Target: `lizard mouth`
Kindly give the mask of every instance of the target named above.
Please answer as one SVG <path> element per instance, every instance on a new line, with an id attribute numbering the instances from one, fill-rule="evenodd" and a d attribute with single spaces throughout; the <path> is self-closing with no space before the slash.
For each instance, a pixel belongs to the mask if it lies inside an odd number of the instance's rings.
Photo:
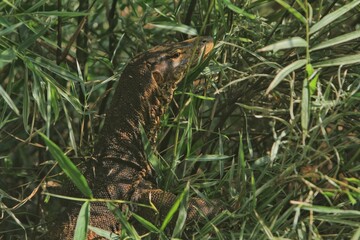
<path id="1" fill-rule="evenodd" d="M 206 58 L 209 54 L 213 48 L 214 47 L 214 43 L 212 38 L 210 37 L 203 37 L 201 40 L 203 45 L 205 45 L 202 48 L 203 53 L 201 54 L 203 54 L 203 58 Z"/>
<path id="2" fill-rule="evenodd" d="M 191 68 L 194 67 L 207 58 L 209 54 L 214 47 L 213 37 L 198 37 L 197 38 L 193 38 L 186 41 L 185 42 L 193 43 L 192 44 L 194 49 L 197 49 L 194 54 L 193 59 L 193 60 L 190 66 Z"/>

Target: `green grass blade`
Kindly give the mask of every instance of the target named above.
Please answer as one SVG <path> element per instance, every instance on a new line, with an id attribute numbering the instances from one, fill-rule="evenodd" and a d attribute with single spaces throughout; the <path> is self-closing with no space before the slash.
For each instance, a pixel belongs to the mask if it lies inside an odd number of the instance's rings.
<path id="1" fill-rule="evenodd" d="M 40 132 L 37 133 L 42 137 L 46 144 L 49 149 L 50 152 L 56 161 L 57 161 L 64 172 L 71 180 L 75 185 L 86 197 L 91 198 L 93 197 L 92 193 L 85 178 L 77 168 L 72 162 L 55 143 L 50 140 L 47 136 Z"/>
<path id="2" fill-rule="evenodd" d="M 356 216 L 360 216 L 360 211 L 354 210 L 346 210 L 340 209 L 333 207 L 322 206 L 306 204 L 302 205 L 299 203 L 294 201 L 293 204 L 299 204 L 301 205 L 301 209 L 312 211 L 320 213 L 335 214 L 341 216 L 345 216 L 349 217 Z"/>
<path id="3" fill-rule="evenodd" d="M 176 212 L 179 208 L 180 205 L 184 198 L 186 198 L 186 195 L 188 195 L 189 189 L 189 183 L 188 183 L 181 194 L 180 195 L 176 200 L 166 216 L 160 228 L 161 231 L 164 231 L 166 227 L 170 222 L 173 217 L 176 213 Z"/>
<path id="4" fill-rule="evenodd" d="M 7 34 L 14 32 L 16 28 L 17 28 L 24 24 L 23 22 L 19 22 L 19 23 L 12 25 L 3 30 L 0 31 L 0 37 L 1 37 Z"/>
<path id="5" fill-rule="evenodd" d="M 198 99 L 210 101 L 214 101 L 215 99 L 216 98 L 200 95 L 195 93 L 189 92 L 182 92 L 178 91 L 174 93 L 174 96 L 178 95 L 182 95 L 182 94 L 197 98 Z"/>
<path id="6" fill-rule="evenodd" d="M 287 75 L 296 70 L 302 67 L 306 64 L 307 60 L 305 59 L 300 59 L 290 64 L 281 70 L 275 77 L 273 81 L 272 81 L 267 89 L 265 94 L 267 94 L 279 84 Z"/>
<path id="7" fill-rule="evenodd" d="M 79 77 L 72 72 L 71 72 L 64 68 L 55 64 L 54 62 L 42 57 L 36 57 L 36 58 L 29 56 L 23 56 L 23 60 L 29 62 L 33 63 L 35 65 L 45 69 L 63 79 L 68 81 L 79 82 L 81 81 Z"/>
<path id="8" fill-rule="evenodd" d="M 40 1 L 36 1 L 36 3 L 31 6 L 32 7 L 26 9 L 24 12 L 30 13 L 34 11 L 34 10 L 39 8 L 43 6 L 45 4 L 46 0 L 42 0 Z"/>
<path id="9" fill-rule="evenodd" d="M 240 8 L 236 6 L 229 0 L 223 0 L 223 2 L 226 6 L 227 7 L 232 11 L 236 13 L 246 17 L 253 20 L 254 19 L 256 19 L 256 15 L 251 14 Z"/>
<path id="10" fill-rule="evenodd" d="M 246 192 L 247 190 L 247 186 L 246 181 L 247 177 L 246 170 L 246 162 L 244 149 L 243 138 L 242 133 L 239 132 L 239 145 L 237 161 L 237 172 L 236 177 L 237 181 L 241 182 L 241 191 L 240 193 Z"/>
<path id="11" fill-rule="evenodd" d="M 15 51 L 11 48 L 5 50 L 0 53 L 0 69 L 4 67 L 6 65 L 10 63 L 17 58 Z"/>
<path id="12" fill-rule="evenodd" d="M 29 72 L 28 69 L 25 69 L 25 78 L 24 80 L 25 82 L 23 90 L 23 102 L 22 115 L 24 128 L 27 132 L 29 128 L 28 121 L 30 113 L 30 98 L 28 84 L 28 76 Z"/>
<path id="13" fill-rule="evenodd" d="M 197 162 L 211 162 L 225 160 L 231 160 L 233 156 L 224 155 L 218 154 L 220 155 L 214 154 L 207 154 L 205 155 L 200 155 L 196 157 L 188 157 L 187 156 L 186 161 Z"/>
<path id="14" fill-rule="evenodd" d="M 360 37 L 360 30 L 357 30 L 350 33 L 344 34 L 339 36 L 323 42 L 310 49 L 310 51 L 314 51 L 329 47 L 346 42 L 347 42 Z"/>
<path id="15" fill-rule="evenodd" d="M 257 201 L 256 194 L 257 196 L 256 191 L 257 193 L 256 187 L 254 174 L 255 173 L 251 172 L 251 183 L 252 199 L 251 198 L 252 202 L 251 200 L 252 205 L 251 203 L 252 210 L 255 209 L 256 209 Z"/>
<path id="16" fill-rule="evenodd" d="M 15 223 L 24 230 L 25 234 L 24 233 L 25 239 L 26 240 L 27 240 L 26 228 L 16 216 L 6 205 L 1 202 L 0 203 L 0 209 L 2 209 L 2 215 L 4 211 L 5 212 L 10 216 L 8 217 L 12 218 Z"/>
<path id="17" fill-rule="evenodd" d="M 18 8 L 9 1 L 7 0 L 3 0 L 3 4 L 4 3 L 8 5 L 12 8 L 18 10 Z"/>
<path id="18" fill-rule="evenodd" d="M 304 79 L 303 82 L 302 96 L 301 103 L 301 124 L 303 132 L 303 136 L 305 137 L 307 135 L 310 118 L 310 93 L 309 88 L 308 79 Z"/>
<path id="19" fill-rule="evenodd" d="M 329 14 L 324 17 L 317 23 L 313 25 L 310 29 L 309 35 L 310 34 L 312 34 L 322 29 L 327 25 L 331 23 L 336 20 L 349 11 L 355 7 L 359 4 L 360 4 L 360 0 L 355 0 L 337 10 Z"/>
<path id="20" fill-rule="evenodd" d="M 44 81 L 42 81 L 41 77 L 35 71 L 31 71 L 33 69 L 29 68 L 32 73 L 33 76 L 32 77 L 33 79 L 31 87 L 32 92 L 32 96 L 34 100 L 37 105 L 37 108 L 41 116 L 45 121 L 47 120 L 45 100 L 43 85 Z"/>
<path id="21" fill-rule="evenodd" d="M 314 68 L 328 67 L 335 66 L 345 65 L 352 64 L 356 64 L 360 63 L 360 54 L 356 54 L 354 55 L 349 55 L 345 57 L 341 57 L 324 61 L 319 62 L 312 64 Z"/>
<path id="22" fill-rule="evenodd" d="M 351 240 L 356 240 L 360 239 L 360 227 L 358 227 L 358 228 L 352 237 Z"/>
<path id="23" fill-rule="evenodd" d="M 184 191 L 186 190 L 185 196 L 184 197 L 180 204 L 179 209 L 178 218 L 177 218 L 175 227 L 173 231 L 172 237 L 175 238 L 180 238 L 186 222 L 188 206 L 189 197 L 188 190 L 190 186 L 190 184 L 188 181 Z"/>
<path id="24" fill-rule="evenodd" d="M 289 4 L 282 0 L 274 0 L 282 6 L 293 15 L 301 22 L 304 24 L 306 24 L 306 18 L 300 13 L 295 9 L 289 5 Z"/>
<path id="25" fill-rule="evenodd" d="M 122 227 L 131 238 L 132 239 L 138 240 L 142 239 L 140 237 L 132 225 L 128 222 L 127 218 L 117 205 L 116 205 L 112 203 L 107 203 L 107 206 L 109 209 L 114 215 L 116 219 L 120 222 Z"/>
<path id="26" fill-rule="evenodd" d="M 196 29 L 186 25 L 173 22 L 154 22 L 152 23 L 148 23 L 152 26 L 161 29 L 173 31 L 180 32 L 185 34 L 194 35 L 198 35 L 197 31 Z"/>
<path id="27" fill-rule="evenodd" d="M 8 105 L 16 114 L 17 115 L 18 115 L 19 117 L 20 113 L 17 107 L 16 106 L 16 105 L 12 100 L 5 90 L 4 90 L 2 86 L 0 84 L 0 94 L 5 101 Z"/>
<path id="28" fill-rule="evenodd" d="M 50 75 L 36 67 L 33 66 L 32 68 L 34 76 L 36 75 L 36 76 L 39 80 L 37 81 L 41 82 L 45 81 L 51 84 L 51 86 L 55 88 L 57 93 L 59 94 L 71 104 L 78 112 L 82 113 L 81 103 L 80 103 L 79 99 L 75 97 L 72 91 L 70 94 L 69 90 L 66 89 L 61 85 L 53 78 Z M 36 94 L 41 95 L 43 95 L 41 91 Z M 41 89 L 41 83 L 39 89 L 37 90 Z M 45 101 L 40 101 L 43 102 Z"/>
<path id="29" fill-rule="evenodd" d="M 74 239 L 77 240 L 83 240 L 87 239 L 87 233 L 90 215 L 90 209 L 89 205 L 90 205 L 89 201 L 86 201 L 82 206 L 79 213 L 77 220 L 76 227 L 74 233 Z"/>
<path id="30" fill-rule="evenodd" d="M 41 30 L 34 34 L 30 36 L 23 42 L 19 45 L 18 50 L 20 52 L 26 49 L 35 43 L 35 41 L 47 32 L 50 25 L 45 25 Z"/>
<path id="31" fill-rule="evenodd" d="M 309 84 L 310 96 L 312 96 L 315 92 L 316 90 L 319 77 L 320 74 L 318 70 L 317 73 L 312 66 L 311 64 L 307 64 L 306 68 Z"/>
<path id="32" fill-rule="evenodd" d="M 298 37 L 294 37 L 292 38 L 286 39 L 264 47 L 258 50 L 260 52 L 267 51 L 271 51 L 276 52 L 283 49 L 286 49 L 300 47 L 307 47 L 308 45 L 306 41 L 302 38 Z"/>
<path id="33" fill-rule="evenodd" d="M 77 156 L 77 148 L 75 136 L 72 126 L 72 122 L 70 116 L 69 116 L 67 108 L 63 101 L 61 99 L 62 106 L 64 111 L 67 124 L 69 133 L 70 141 L 70 143 L 75 153 L 75 156 Z"/>
<path id="34" fill-rule="evenodd" d="M 52 96 L 51 95 L 51 86 L 48 82 L 46 88 L 47 92 L 46 103 L 46 118 L 47 120 L 45 124 L 46 126 L 46 130 L 47 136 L 50 136 L 50 129 L 52 116 L 51 101 Z"/>
<path id="35" fill-rule="evenodd" d="M 156 233 L 160 232 L 160 230 L 153 224 L 149 221 L 139 215 L 135 213 L 132 213 L 132 215 L 137 221 L 141 223 L 141 225 L 150 231 Z"/>
<path id="36" fill-rule="evenodd" d="M 59 105 L 60 105 L 59 100 L 60 99 L 57 93 L 57 92 L 56 88 L 50 85 L 50 95 L 51 99 L 50 104 L 52 109 L 52 113 L 54 116 L 54 121 L 56 122 L 58 119 L 60 114 L 60 110 Z"/>
<path id="37" fill-rule="evenodd" d="M 39 11 L 37 12 L 29 12 L 22 14 L 15 14 L 18 15 L 26 15 L 31 14 L 32 17 L 34 13 L 35 14 L 45 16 L 49 16 L 66 17 L 72 18 L 74 17 L 85 16 L 89 15 L 89 13 L 83 12 L 75 12 L 57 11 Z"/>
<path id="38" fill-rule="evenodd" d="M 90 225 L 89 227 L 88 225 L 88 229 L 92 231 L 98 235 L 99 237 L 103 237 L 107 239 L 114 240 L 121 240 L 120 236 L 117 235 L 112 232 L 108 231 L 105 230 L 100 228 L 94 227 Z"/>

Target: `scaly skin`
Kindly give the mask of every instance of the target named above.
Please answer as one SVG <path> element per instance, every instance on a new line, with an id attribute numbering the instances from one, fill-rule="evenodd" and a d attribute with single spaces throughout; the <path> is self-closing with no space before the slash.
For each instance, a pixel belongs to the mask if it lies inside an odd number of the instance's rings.
<path id="1" fill-rule="evenodd" d="M 173 205 L 176 198 L 174 194 L 158 189 L 153 180 L 153 174 L 145 155 L 139 125 L 143 126 L 148 137 L 153 144 L 156 139 L 156 133 L 159 126 L 161 116 L 172 99 L 174 90 L 189 69 L 198 63 L 200 59 L 206 57 L 213 47 L 213 40 L 208 37 L 199 37 L 182 42 L 157 46 L 135 57 L 124 70 L 120 79 L 109 109 L 106 114 L 105 122 L 98 142 L 95 147 L 95 159 L 84 163 L 83 172 L 93 192 L 95 198 L 125 200 L 148 205 L 151 201 L 160 212 L 156 215 L 154 210 L 137 206 L 133 211 L 156 224 L 161 223 L 169 210 Z M 80 206 L 73 202 L 68 201 L 66 214 L 61 218 L 56 226 L 49 234 L 50 239 L 72 239 Z M 115 233 L 121 231 L 121 227 L 104 203 L 91 203 L 90 225 Z M 197 220 L 200 216 L 198 209 L 207 217 L 214 215 L 216 209 L 201 199 L 193 198 L 189 202 L 187 221 Z M 81 197 L 77 190 L 73 189 L 69 191 L 65 190 L 67 195 Z M 90 231 L 87 239 L 100 239 L 95 233 Z M 136 229 L 141 232 L 145 232 L 142 227 L 135 224 Z"/>

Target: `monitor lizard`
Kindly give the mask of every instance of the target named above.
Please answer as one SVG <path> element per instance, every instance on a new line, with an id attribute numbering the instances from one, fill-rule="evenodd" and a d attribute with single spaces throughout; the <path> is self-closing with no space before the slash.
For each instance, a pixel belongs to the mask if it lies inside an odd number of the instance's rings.
<path id="1" fill-rule="evenodd" d="M 186 72 L 208 56 L 209 52 L 213 49 L 213 40 L 209 37 L 198 37 L 181 42 L 157 46 L 133 58 L 124 69 L 106 115 L 105 122 L 100 134 L 99 140 L 95 145 L 94 160 L 84 162 L 82 171 L 87 180 L 95 198 L 124 200 L 148 205 L 152 203 L 158 209 L 158 213 L 151 209 L 142 207 L 136 207 L 131 210 L 155 224 L 160 224 L 176 200 L 176 195 L 158 188 L 155 183 L 153 171 L 146 157 L 140 131 L 142 126 L 151 143 L 156 142 L 156 134 L 159 127 L 161 117 L 172 99 L 174 91 L 178 83 L 183 79 Z M 67 201 L 67 209 L 57 221 L 55 226 L 50 230 L 48 235 L 49 239 L 72 239 L 80 206 L 72 201 Z M 121 232 L 121 227 L 111 212 L 104 203 L 96 202 L 91 204 L 90 217 L 90 225 L 112 232 L 117 233 Z M 205 217 L 212 217 L 219 209 L 199 198 L 190 198 L 187 216 L 187 223 L 196 220 L 200 217 L 199 209 Z M 80 197 L 81 193 L 75 189 L 67 187 L 64 191 L 67 195 Z M 93 232 L 89 230 L 87 239 L 102 239 Z M 135 228 L 140 232 L 144 231 L 141 225 L 134 223 Z"/>

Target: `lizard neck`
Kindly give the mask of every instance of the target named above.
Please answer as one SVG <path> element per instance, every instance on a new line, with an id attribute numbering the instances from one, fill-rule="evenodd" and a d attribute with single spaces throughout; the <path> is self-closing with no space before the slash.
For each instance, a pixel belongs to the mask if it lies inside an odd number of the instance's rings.
<path id="1" fill-rule="evenodd" d="M 156 140 L 156 133 L 160 122 L 160 118 L 172 98 L 174 90 L 177 84 L 183 77 L 186 71 L 197 64 L 202 57 L 206 57 L 213 47 L 213 42 L 211 38 L 207 37 L 200 37 L 191 39 L 175 44 L 166 44 L 155 47 L 143 53 L 136 56 L 126 67 L 123 72 L 112 100 L 111 105 L 106 114 L 106 119 L 98 142 L 95 146 L 95 152 L 99 160 L 112 159 L 128 162 L 133 166 L 138 166 L 139 170 L 150 169 L 146 158 L 141 136 L 141 131 L 140 126 L 143 126 L 146 134 L 151 143 L 154 144 Z"/>
<path id="2" fill-rule="evenodd" d="M 104 125 L 100 134 L 100 140 L 95 146 L 95 152 L 99 159 L 113 158 L 128 162 L 136 165 L 142 169 L 149 169 L 141 136 L 140 126 L 143 126 L 146 134 L 151 143 L 154 143 L 156 139 L 156 133 L 160 123 L 160 118 L 171 99 L 175 86 L 171 86 L 167 89 L 160 89 L 155 81 L 152 77 L 151 73 L 145 66 L 137 65 L 140 63 L 130 63 L 125 69 L 121 77 L 113 97 L 110 107 L 107 111 Z"/>

